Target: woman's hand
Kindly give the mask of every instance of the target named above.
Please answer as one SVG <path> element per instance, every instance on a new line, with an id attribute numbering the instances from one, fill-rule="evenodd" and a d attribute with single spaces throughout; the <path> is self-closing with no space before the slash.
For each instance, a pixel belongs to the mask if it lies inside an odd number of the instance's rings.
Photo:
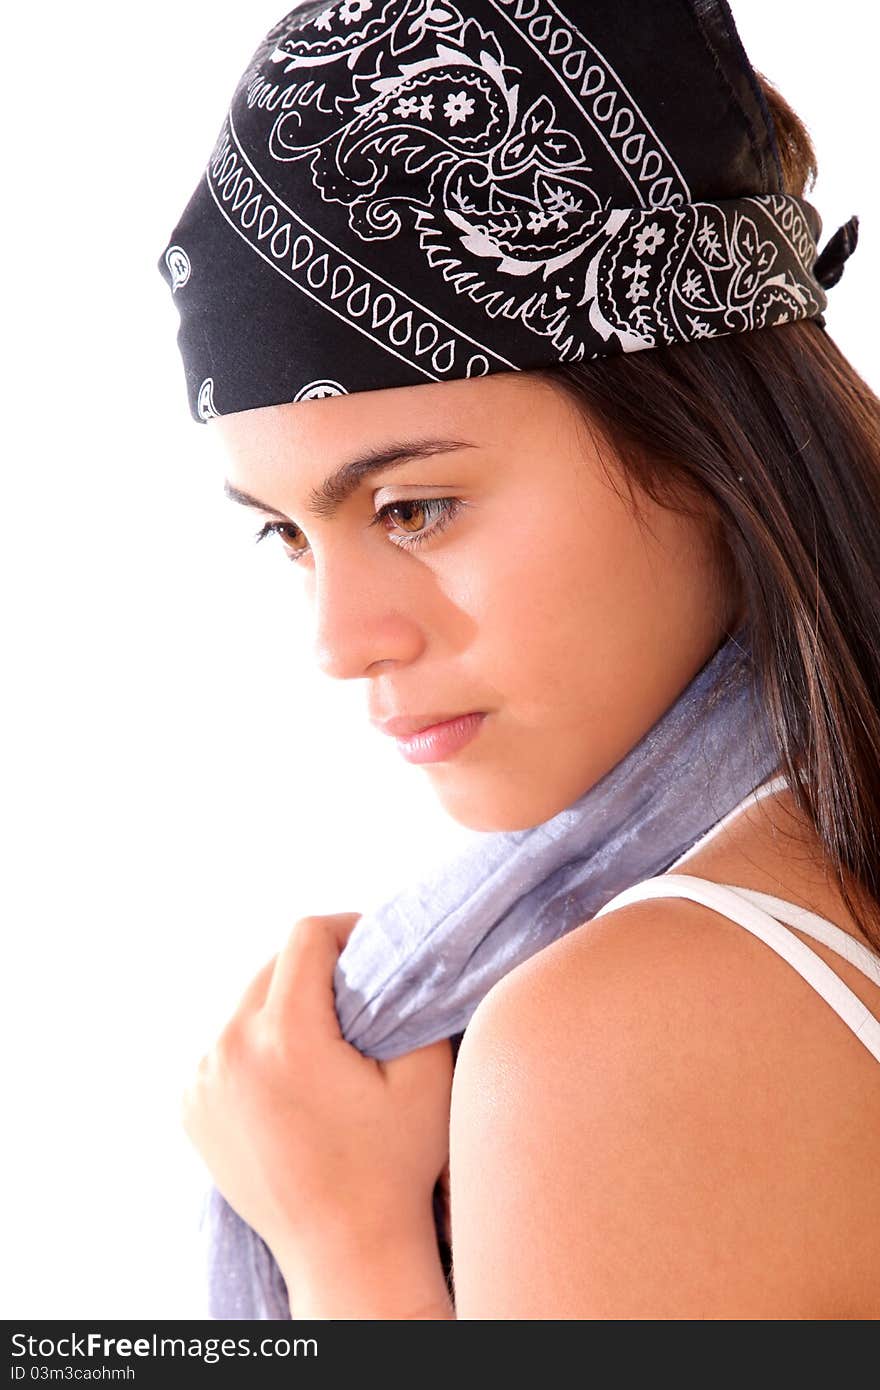
<path id="1" fill-rule="evenodd" d="M 303 918 L 296 923 L 284 947 L 255 977 L 183 1097 L 183 1125 L 227 1201 L 266 1241 L 278 1260 L 299 1316 L 451 1317 L 436 1241 L 432 1207 L 433 1186 L 447 1161 L 453 1060 L 448 1039 L 384 1063 L 364 1056 L 341 1036 L 332 980 L 337 958 L 361 914 L 341 913 Z M 345 1311 L 377 1306 L 376 1299 L 389 1311 Z"/>

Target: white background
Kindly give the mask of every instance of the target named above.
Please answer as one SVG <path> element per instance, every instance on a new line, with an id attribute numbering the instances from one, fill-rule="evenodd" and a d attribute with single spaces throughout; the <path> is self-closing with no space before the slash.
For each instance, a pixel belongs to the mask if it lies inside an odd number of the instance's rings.
<path id="1" fill-rule="evenodd" d="M 369 910 L 466 835 L 435 806 L 426 777 L 364 722 L 365 686 L 333 682 L 313 672 L 294 570 L 270 545 L 250 546 L 253 519 L 222 498 L 220 443 L 189 418 L 175 336 L 178 315 L 155 264 L 207 161 L 232 89 L 258 41 L 285 8 L 259 0 L 152 0 L 151 4 L 14 5 L 5 9 L 3 234 L 4 448 L 2 527 L 3 633 L 3 920 L 4 1199 L 1 1315 L 40 1318 L 204 1316 L 197 1214 L 209 1177 L 178 1125 L 179 1094 L 247 983 L 300 915 Z M 862 217 L 860 246 L 830 296 L 829 330 L 876 390 L 880 385 L 873 340 L 878 252 L 875 6 L 867 1 L 840 8 L 797 0 L 734 0 L 734 11 L 751 61 L 779 86 L 806 121 L 817 147 L 821 177 L 810 196 L 825 222 L 820 245 L 855 211 Z"/>

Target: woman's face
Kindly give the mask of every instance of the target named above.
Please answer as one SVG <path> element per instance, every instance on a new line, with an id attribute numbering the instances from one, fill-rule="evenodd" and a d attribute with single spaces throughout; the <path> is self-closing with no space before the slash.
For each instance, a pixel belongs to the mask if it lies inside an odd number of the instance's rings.
<path id="1" fill-rule="evenodd" d="M 663 713 L 719 645 L 729 620 L 731 596 L 719 593 L 708 527 L 640 496 L 641 522 L 608 448 L 603 468 L 596 445 L 572 402 L 546 380 L 511 371 L 475 379 L 372 391 L 234 413 L 212 421 L 229 455 L 228 483 L 264 503 L 265 521 L 278 523 L 279 543 L 294 557 L 313 612 L 315 660 L 328 676 L 365 681 L 366 715 L 377 721 L 399 716 L 430 718 L 486 712 L 475 737 L 453 754 L 411 769 L 430 778 L 445 809 L 458 823 L 476 830 L 513 830 L 539 825 L 572 803 L 615 765 Z M 356 457 L 416 445 L 424 454 L 370 472 L 335 510 L 315 508 L 323 483 Z M 396 501 L 400 506 L 372 525 L 378 509 Z M 452 499 L 456 513 L 444 513 L 438 499 Z"/>

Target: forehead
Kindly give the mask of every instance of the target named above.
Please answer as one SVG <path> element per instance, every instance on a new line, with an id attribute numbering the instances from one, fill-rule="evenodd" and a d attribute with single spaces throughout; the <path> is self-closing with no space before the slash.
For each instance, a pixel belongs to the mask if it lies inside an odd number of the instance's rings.
<path id="1" fill-rule="evenodd" d="M 392 438 L 452 432 L 487 444 L 516 429 L 534 408 L 535 395 L 547 386 L 523 372 L 503 372 L 481 378 L 375 390 L 269 406 L 216 417 L 207 426 L 219 435 L 231 454 L 243 460 L 281 453 L 326 461 L 345 458 L 353 449 L 383 442 Z"/>

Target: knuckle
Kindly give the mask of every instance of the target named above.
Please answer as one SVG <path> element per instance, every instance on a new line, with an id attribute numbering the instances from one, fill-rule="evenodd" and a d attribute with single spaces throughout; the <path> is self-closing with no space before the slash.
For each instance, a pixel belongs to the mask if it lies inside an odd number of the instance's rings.
<path id="1" fill-rule="evenodd" d="M 261 1018 L 256 1022 L 254 1036 L 254 1050 L 262 1066 L 271 1066 L 277 1063 L 288 1067 L 298 1056 L 298 1029 L 279 1027 L 275 1018 Z"/>
<path id="2" fill-rule="evenodd" d="M 224 1028 L 218 1037 L 213 1050 L 217 1065 L 222 1071 L 227 1072 L 237 1070 L 246 1062 L 247 1050 L 247 1040 L 244 1029 L 234 1020 Z"/>
<path id="3" fill-rule="evenodd" d="M 294 930 L 301 928 L 306 931 L 318 933 L 327 932 L 340 923 L 346 924 L 354 922 L 359 919 L 362 914 L 353 912 L 337 912 L 339 913 L 316 914 L 310 914 L 301 918 L 295 923 Z"/>
<path id="4" fill-rule="evenodd" d="M 310 958 L 313 952 L 321 953 L 326 943 L 333 935 L 332 919 L 328 916 L 310 915 L 297 920 L 289 932 L 284 955 L 287 961 L 304 957 Z"/>
<path id="5" fill-rule="evenodd" d="M 291 929 L 288 939 L 286 954 L 295 956 L 301 952 L 306 956 L 313 952 L 323 953 L 327 949 L 328 943 L 334 943 L 337 947 L 346 942 L 363 914 L 352 912 L 326 914 L 311 914 L 298 919 Z"/>
<path id="6" fill-rule="evenodd" d="M 324 921 L 321 917 L 312 915 L 300 918 L 294 924 L 290 932 L 290 940 L 295 944 L 306 944 L 321 936 L 325 929 Z"/>
<path id="7" fill-rule="evenodd" d="M 337 918 L 334 914 L 311 914 L 299 919 L 297 925 L 310 934 L 319 935 L 326 933 Z"/>

